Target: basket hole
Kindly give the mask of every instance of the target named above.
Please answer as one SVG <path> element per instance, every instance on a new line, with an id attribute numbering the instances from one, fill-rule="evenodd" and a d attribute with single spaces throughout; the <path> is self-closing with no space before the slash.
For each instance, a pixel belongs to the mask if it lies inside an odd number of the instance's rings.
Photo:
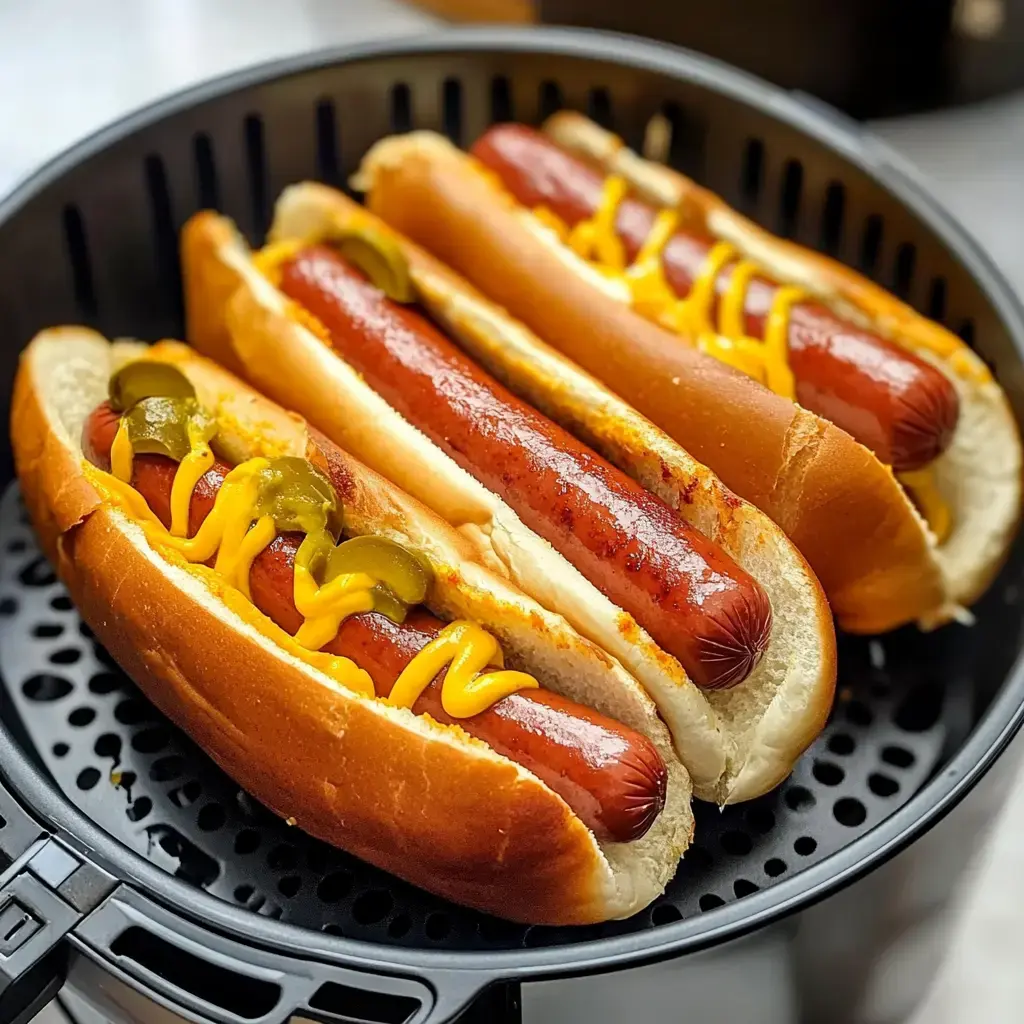
<path id="1" fill-rule="evenodd" d="M 785 799 L 787 805 L 791 810 L 802 813 L 810 810 L 815 806 L 816 800 L 812 792 L 803 786 L 793 785 L 786 790 Z"/>
<path id="2" fill-rule="evenodd" d="M 198 813 L 197 822 L 199 829 L 205 832 L 214 832 L 223 827 L 226 822 L 227 816 L 223 807 L 217 803 L 210 803 L 203 806 Z"/>
<path id="3" fill-rule="evenodd" d="M 181 295 L 181 278 L 177 232 L 172 206 L 171 196 L 163 159 L 157 155 L 151 153 L 144 161 L 145 178 L 153 229 L 154 257 L 159 280 L 164 288 L 167 300 L 173 310 L 180 315 Z"/>
<path id="4" fill-rule="evenodd" d="M 298 850 L 293 846 L 283 844 L 274 847 L 267 855 L 267 863 L 271 870 L 284 872 L 293 870 L 297 867 L 299 860 Z"/>
<path id="5" fill-rule="evenodd" d="M 975 342 L 975 324 L 973 319 L 970 318 L 963 320 L 957 332 L 958 336 L 970 347 L 973 349 Z"/>
<path id="6" fill-rule="evenodd" d="M 390 913 L 393 907 L 393 898 L 387 890 L 370 890 L 360 895 L 354 902 L 352 908 L 352 916 L 360 925 L 371 925 L 380 922 Z"/>
<path id="7" fill-rule="evenodd" d="M 947 283 L 943 277 L 934 277 L 931 282 L 929 289 L 926 313 L 930 318 L 940 323 L 944 321 L 946 313 L 947 295 Z"/>
<path id="8" fill-rule="evenodd" d="M 880 797 L 887 798 L 895 795 L 899 790 L 899 783 L 894 779 L 889 776 L 882 773 L 872 773 L 868 779 L 868 785 L 871 792 Z"/>
<path id="9" fill-rule="evenodd" d="M 829 738 L 827 746 L 829 751 L 837 755 L 844 756 L 848 756 L 854 752 L 856 745 L 854 738 L 848 734 L 844 733 L 836 733 Z"/>
<path id="10" fill-rule="evenodd" d="M 760 196 L 764 177 L 764 142 L 757 138 L 749 138 L 745 145 L 742 162 L 740 186 L 740 196 L 746 206 L 752 207 L 756 204 Z"/>
<path id="11" fill-rule="evenodd" d="M 95 767 L 89 767 L 80 771 L 76 779 L 76 785 L 80 790 L 87 791 L 93 789 L 100 780 L 101 774 Z"/>
<path id="12" fill-rule="evenodd" d="M 234 850 L 236 854 L 243 855 L 251 854 L 259 848 L 261 841 L 260 833 L 254 830 L 246 829 L 239 832 L 236 836 L 234 842 Z"/>
<path id="13" fill-rule="evenodd" d="M 786 872 L 787 866 L 785 862 L 779 858 L 772 858 L 765 862 L 764 867 L 765 874 L 773 878 L 778 877 Z"/>
<path id="14" fill-rule="evenodd" d="M 244 884 L 236 887 L 233 894 L 236 901 L 241 904 L 247 904 L 256 892 L 252 885 Z"/>
<path id="15" fill-rule="evenodd" d="M 155 782 L 165 782 L 172 781 L 180 777 L 186 768 L 184 758 L 179 755 L 168 755 L 154 760 L 149 770 L 149 778 Z"/>
<path id="16" fill-rule="evenodd" d="M 817 842 L 814 838 L 807 836 L 803 836 L 796 839 L 794 843 L 794 850 L 798 855 L 806 857 L 811 855 L 817 850 Z"/>
<path id="17" fill-rule="evenodd" d="M 657 926 L 665 925 L 673 923 L 682 919 L 682 914 L 676 906 L 670 903 L 662 903 L 655 906 L 651 913 L 651 921 L 652 925 Z"/>
<path id="18" fill-rule="evenodd" d="M 0 616 L 7 617 L 11 617 L 17 612 L 18 604 L 14 598 L 9 596 L 0 599 Z"/>
<path id="19" fill-rule="evenodd" d="M 720 839 L 721 846 L 725 852 L 737 856 L 744 856 L 750 853 L 753 847 L 752 839 L 745 833 L 737 830 L 730 830 L 723 833 Z"/>
<path id="20" fill-rule="evenodd" d="M 83 621 L 79 621 L 79 632 L 81 636 L 89 640 L 94 639 L 94 635 L 88 625 Z"/>
<path id="21" fill-rule="evenodd" d="M 170 743 L 170 735 L 164 727 L 156 726 L 144 730 L 135 735 L 132 740 L 132 746 L 138 753 L 151 754 L 159 752 Z"/>
<path id="22" fill-rule="evenodd" d="M 796 234 L 803 183 L 803 166 L 799 160 L 792 159 L 785 162 L 780 194 L 779 213 L 779 232 L 782 237 L 789 238 Z"/>
<path id="23" fill-rule="evenodd" d="M 860 257 L 860 266 L 863 271 L 870 275 L 875 272 L 880 258 L 883 235 L 883 218 L 877 214 L 872 214 L 867 217 L 865 221 L 862 235 Z"/>
<path id="24" fill-rule="evenodd" d="M 26 542 L 22 539 L 13 539 L 7 543 L 6 548 L 7 552 L 13 554 L 19 554 L 24 552 L 27 548 Z"/>
<path id="25" fill-rule="evenodd" d="M 826 189 L 822 215 L 820 241 L 822 250 L 830 255 L 836 255 L 841 247 L 844 215 L 845 211 L 845 188 L 840 182 L 831 182 Z"/>
<path id="26" fill-rule="evenodd" d="M 751 895 L 759 890 L 759 886 L 752 882 L 745 879 L 737 879 L 733 884 L 733 888 L 735 895 L 739 898 Z"/>
<path id="27" fill-rule="evenodd" d="M 135 725 L 150 717 L 150 710 L 142 701 L 132 698 L 127 698 L 116 705 L 114 712 L 115 719 L 123 725 Z"/>
<path id="28" fill-rule="evenodd" d="M 334 102 L 327 97 L 317 102 L 315 110 L 316 154 L 317 172 L 320 180 L 332 185 L 338 185 L 341 181 L 336 115 Z"/>
<path id="29" fill-rule="evenodd" d="M 42 639 L 51 639 L 60 636 L 64 630 L 63 624 L 57 623 L 41 623 L 34 626 L 32 630 L 32 635 L 37 638 Z"/>
<path id="30" fill-rule="evenodd" d="M 699 907 L 702 912 L 707 912 L 722 906 L 725 904 L 725 900 L 713 893 L 706 893 L 701 896 L 699 900 Z"/>
<path id="31" fill-rule="evenodd" d="M 137 774 L 131 771 L 126 771 L 111 775 L 111 780 L 115 786 L 128 792 L 137 780 Z"/>
<path id="32" fill-rule="evenodd" d="M 922 683 L 912 688 L 895 712 L 894 722 L 899 729 L 911 733 L 922 733 L 932 728 L 939 719 L 943 705 L 944 691 L 941 685 L 934 683 Z"/>
<path id="33" fill-rule="evenodd" d="M 202 795 L 202 785 L 199 781 L 194 779 L 186 782 L 182 785 L 171 790 L 168 794 L 169 799 L 179 808 L 185 808 L 191 806 Z"/>
<path id="34" fill-rule="evenodd" d="M 497 943 L 510 944 L 516 939 L 520 932 L 521 926 L 505 920 L 487 915 L 483 915 L 478 924 L 478 933 L 483 941 L 490 943 Z"/>
<path id="35" fill-rule="evenodd" d="M 603 87 L 595 87 L 588 92 L 586 108 L 587 116 L 592 120 L 604 128 L 611 129 L 613 125 L 612 108 L 612 101 L 608 90 Z"/>
<path id="36" fill-rule="evenodd" d="M 50 606 L 53 610 L 67 612 L 73 610 L 73 603 L 69 597 L 65 594 L 60 594 L 51 599 Z M 12 614 L 12 612 L 4 612 L 4 614 Z M 3 611 L 3 607 L 0 605 L 0 611 Z"/>
<path id="37" fill-rule="evenodd" d="M 355 1024 L 404 1024 L 413 1018 L 422 1007 L 420 1000 L 410 996 L 353 988 L 334 982 L 325 982 L 308 1001 L 311 1008 L 329 1013 L 332 1020 L 345 1021 Z"/>
<path id="38" fill-rule="evenodd" d="M 110 758 L 117 761 L 120 756 L 122 748 L 122 742 L 119 736 L 113 733 L 103 733 L 96 739 L 93 749 L 98 756 L 106 758 Z"/>
<path id="39" fill-rule="evenodd" d="M 342 870 L 333 872 L 322 879 L 317 888 L 317 895 L 322 902 L 330 904 L 338 902 L 348 896 L 353 884 L 353 877 L 351 872 Z"/>
<path id="40" fill-rule="evenodd" d="M 895 261 L 893 283 L 893 291 L 898 297 L 906 299 L 911 290 L 916 261 L 916 246 L 911 243 L 903 243 L 897 248 Z"/>
<path id="41" fill-rule="evenodd" d="M 881 752 L 881 757 L 884 762 L 895 767 L 903 769 L 908 769 L 915 763 L 916 759 L 915 755 L 910 751 L 905 748 L 895 745 L 890 745 L 883 748 Z"/>
<path id="42" fill-rule="evenodd" d="M 292 898 L 297 895 L 301 888 L 301 877 L 297 875 L 287 875 L 278 880 L 277 886 L 279 893 L 286 898 Z"/>
<path id="43" fill-rule="evenodd" d="M 462 84 L 458 79 L 449 77 L 443 81 L 442 88 L 442 132 L 457 146 L 462 146 L 463 109 L 462 111 Z"/>
<path id="44" fill-rule="evenodd" d="M 41 673 L 29 677 L 22 686 L 22 691 L 26 698 L 39 702 L 52 702 L 62 699 L 71 693 L 73 689 L 72 683 L 64 677 L 46 673 Z"/>
<path id="45" fill-rule="evenodd" d="M 399 82 L 393 85 L 390 94 L 390 126 L 393 133 L 405 133 L 411 130 L 412 124 L 411 90 L 408 84 Z"/>
<path id="46" fill-rule="evenodd" d="M 217 861 L 202 850 L 173 827 L 165 824 L 146 826 L 146 833 L 175 864 L 174 875 L 190 884 L 204 889 L 209 887 L 220 875 L 220 867 Z"/>
<path id="47" fill-rule="evenodd" d="M 48 659 L 51 663 L 61 665 L 67 665 L 74 664 L 80 660 L 82 654 L 81 650 L 74 648 L 62 648 L 52 653 Z"/>
<path id="48" fill-rule="evenodd" d="M 89 691 L 97 695 L 106 695 L 112 693 L 120 688 L 120 679 L 112 673 L 101 672 L 90 677 L 88 684 Z"/>
<path id="49" fill-rule="evenodd" d="M 865 728 L 869 727 L 872 723 L 874 717 L 872 712 L 868 706 L 861 702 L 856 700 L 851 700 L 846 703 L 845 710 L 845 717 L 853 724 Z"/>
<path id="50" fill-rule="evenodd" d="M 92 708 L 87 706 L 83 706 L 73 710 L 68 717 L 69 724 L 74 727 L 79 728 L 89 725 L 96 719 L 96 711 Z"/>
<path id="51" fill-rule="evenodd" d="M 52 586 L 56 581 L 56 576 L 50 564 L 43 556 L 39 556 L 27 564 L 20 572 L 18 577 L 20 582 L 25 586 L 38 588 Z"/>
<path id="52" fill-rule="evenodd" d="M 766 807 L 749 807 L 746 812 L 746 820 L 749 826 L 755 831 L 761 834 L 767 834 L 774 828 L 776 820 L 773 812 Z"/>
<path id="53" fill-rule="evenodd" d="M 94 284 L 91 259 L 86 229 L 81 211 L 77 205 L 69 204 L 64 207 L 62 214 L 62 223 L 64 240 L 71 271 L 73 291 L 77 308 L 87 321 L 95 317 L 98 308 Z"/>
<path id="54" fill-rule="evenodd" d="M 838 822 L 847 827 L 858 827 L 865 821 L 867 812 L 862 802 L 855 798 L 845 797 L 836 802 L 833 808 L 833 815 Z"/>
<path id="55" fill-rule="evenodd" d="M 491 106 L 491 123 L 507 122 L 513 120 L 513 110 L 512 93 L 509 80 L 506 76 L 495 76 L 491 82 L 490 98 Z"/>
<path id="56" fill-rule="evenodd" d="M 812 774 L 817 781 L 824 785 L 831 786 L 836 786 L 842 783 L 845 777 L 845 773 L 843 769 L 837 765 L 831 762 L 819 760 L 815 760 L 812 770 Z"/>
<path id="57" fill-rule="evenodd" d="M 713 858 L 709 852 L 701 846 L 694 844 L 689 847 L 685 852 L 683 858 L 685 863 L 695 872 L 700 873 L 709 871 L 712 867 L 714 862 Z"/>
<path id="58" fill-rule="evenodd" d="M 220 209 L 218 178 L 212 141 L 207 133 L 199 132 L 193 137 L 193 155 L 197 200 L 200 209 Z"/>
<path id="59" fill-rule="evenodd" d="M 152 801 L 148 796 L 140 796 L 127 808 L 126 815 L 133 822 L 138 822 L 145 818 L 151 811 L 153 806 Z"/>
<path id="60" fill-rule="evenodd" d="M 409 932 L 412 922 L 410 916 L 405 913 L 399 913 L 389 922 L 388 929 L 388 933 L 391 938 L 400 938 L 404 936 Z"/>
<path id="61" fill-rule="evenodd" d="M 70 747 L 66 742 L 58 742 L 53 745 L 52 750 L 53 755 L 58 758 L 63 758 L 69 753 Z"/>
<path id="62" fill-rule="evenodd" d="M 543 121 L 561 109 L 564 105 L 561 89 L 553 80 L 546 80 L 541 83 L 539 91 L 539 119 Z"/>
<path id="63" fill-rule="evenodd" d="M 257 239 L 262 239 L 266 232 L 268 217 L 267 173 L 266 166 L 265 135 L 263 119 L 260 115 L 252 113 L 245 116 L 243 129 L 252 217 L 253 231 Z"/>
<path id="64" fill-rule="evenodd" d="M 346 934 L 344 929 L 336 923 L 329 922 L 321 925 L 321 931 L 326 934 L 343 937 Z"/>
<path id="65" fill-rule="evenodd" d="M 452 923 L 451 919 L 447 914 L 441 913 L 432 913 L 427 916 L 424 925 L 424 932 L 427 938 L 433 941 L 442 941 L 448 937 L 452 930 Z"/>
<path id="66" fill-rule="evenodd" d="M 318 876 L 322 876 L 327 872 L 330 865 L 330 859 L 332 851 L 330 847 L 320 843 L 312 843 L 306 849 L 306 860 L 308 868 Z"/>

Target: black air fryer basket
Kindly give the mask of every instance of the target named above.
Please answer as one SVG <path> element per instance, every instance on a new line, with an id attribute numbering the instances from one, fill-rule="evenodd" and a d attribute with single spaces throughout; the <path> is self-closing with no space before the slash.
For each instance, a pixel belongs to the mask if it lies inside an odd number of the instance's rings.
<path id="1" fill-rule="evenodd" d="M 190 1020 L 282 1022 L 290 1019 L 442 1022 L 474 1003 L 481 1020 L 517 1019 L 520 983 L 629 967 L 716 946 L 810 905 L 893 857 L 953 808 L 986 771 L 1020 726 L 1024 673 L 1020 672 L 1022 563 L 1020 548 L 978 609 L 978 625 L 868 639 L 841 638 L 838 698 L 830 724 L 787 783 L 763 799 L 723 811 L 698 805 L 696 841 L 664 897 L 631 920 L 575 930 L 516 926 L 444 902 L 305 836 L 259 807 L 151 707 L 92 638 L 38 548 L 18 500 L 8 446 L 3 446 L 0 543 L 0 1022 L 27 1018 L 68 972 L 102 978 L 105 991 L 141 994 Z M 622 37 L 551 30 L 524 32 L 472 31 L 311 55 L 222 79 L 144 111 L 86 141 L 38 173 L 0 207 L 0 374 L 5 412 L 19 351 L 37 329 L 59 322 L 86 322 L 109 335 L 155 338 L 182 333 L 176 238 L 184 219 L 203 206 L 221 208 L 258 242 L 268 224 L 273 200 L 285 185 L 311 176 L 341 186 L 371 143 L 391 132 L 431 127 L 466 145 L 495 120 L 539 121 L 561 105 L 581 109 L 640 146 L 648 120 L 660 112 L 673 126 L 671 162 L 768 226 L 857 266 L 960 334 L 993 365 L 1019 413 L 1024 402 L 1024 320 L 996 270 L 888 149 L 837 114 L 703 58 Z"/>

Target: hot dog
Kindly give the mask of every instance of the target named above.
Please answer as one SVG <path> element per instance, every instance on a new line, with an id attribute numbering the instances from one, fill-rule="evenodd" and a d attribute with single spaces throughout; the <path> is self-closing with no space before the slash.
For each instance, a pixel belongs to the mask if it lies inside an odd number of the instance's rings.
<path id="1" fill-rule="evenodd" d="M 306 308 L 328 329 L 335 349 L 405 418 L 424 432 L 449 456 L 504 500 L 528 527 L 543 537 L 616 604 L 632 615 L 665 651 L 678 659 L 697 686 L 726 689 L 744 680 L 763 655 L 771 632 L 771 607 L 763 588 L 726 554 L 683 521 L 663 503 L 482 371 L 419 312 L 391 301 L 358 270 L 325 245 L 301 251 L 280 266 L 280 290 Z"/>
<path id="2" fill-rule="evenodd" d="M 879 633 L 916 620 L 927 629 L 953 619 L 970 620 L 965 607 L 981 596 L 1004 559 L 1020 513 L 1021 441 L 1005 396 L 985 364 L 959 339 L 851 271 L 754 226 L 704 189 L 632 153 L 618 139 L 577 115 L 562 112 L 542 128 L 558 147 L 602 168 L 599 210 L 587 218 L 578 188 L 594 174 L 540 146 L 549 175 L 518 167 L 505 182 L 495 140 L 523 138 L 514 130 L 486 136 L 477 159 L 426 131 L 384 140 L 369 151 L 354 181 L 372 211 L 436 255 L 717 473 L 726 485 L 767 513 L 785 530 L 820 578 L 840 625 L 853 632 Z M 579 393 L 553 396 L 549 414 L 607 445 L 608 423 L 584 414 Z M 643 461 L 643 445 L 618 439 L 616 457 L 635 474 Z M 551 196 L 575 227 L 547 208 L 527 205 L 540 196 Z M 653 210 L 659 211 L 635 258 L 628 262 Z M 763 329 L 758 315 L 770 295 L 771 308 Z"/>
<path id="3" fill-rule="evenodd" d="M 752 798 L 780 782 L 824 721 L 834 684 L 834 635 L 821 590 L 800 557 L 771 522 L 734 496 L 676 446 L 594 392 L 582 406 L 642 440 L 654 477 L 636 482 L 592 449 L 549 419 L 544 389 L 521 389 L 510 370 L 518 349 L 554 356 L 536 338 L 354 203 L 323 189 L 333 206 L 253 255 L 225 219 L 206 213 L 191 219 L 182 237 L 189 340 L 288 407 L 296 408 L 329 437 L 423 501 L 469 539 L 482 562 L 492 565 L 622 663 L 655 700 L 700 796 L 721 802 Z M 574 383 L 562 366 L 542 375 L 552 390 Z"/>
<path id="4" fill-rule="evenodd" d="M 653 899 L 669 880 L 692 832 L 688 781 L 650 700 L 623 668 L 557 617 L 478 563 L 468 542 L 421 505 L 287 413 L 181 344 L 112 344 L 84 328 L 57 328 L 39 335 L 22 356 L 12 407 L 12 440 L 22 494 L 38 533 L 87 624 L 157 707 L 188 731 L 227 772 L 270 809 L 312 833 L 442 896 L 521 921 L 571 924 L 629 915 Z"/>
<path id="5" fill-rule="evenodd" d="M 920 470 L 949 447 L 960 411 L 956 390 L 947 377 L 913 353 L 843 320 L 818 303 L 803 301 L 791 305 L 786 339 L 789 365 L 795 379 L 795 398 L 801 405 L 829 419 L 874 452 L 878 458 L 898 471 Z M 497 176 L 519 203 L 530 209 L 545 208 L 571 228 L 592 217 L 601 205 L 607 174 L 564 150 L 539 131 L 510 123 L 491 128 L 471 148 L 472 155 Z M 668 283 L 679 298 L 690 296 L 695 281 L 704 273 L 716 239 L 677 229 L 662 248 L 661 260 Z M 627 263 L 634 263 L 654 227 L 658 210 L 652 204 L 627 196 L 618 206 L 614 229 L 623 246 Z M 743 287 L 742 326 L 746 335 L 764 340 L 767 319 L 781 286 L 763 276 L 755 276 Z M 731 334 L 722 317 L 722 302 L 739 263 L 739 257 L 727 261 L 715 278 L 711 319 L 723 335 Z"/>
<path id="6" fill-rule="evenodd" d="M 562 796 L 600 840 L 628 843 L 645 835 L 664 805 L 667 777 L 664 762 L 647 738 L 586 707 L 544 690 L 526 691 L 508 696 L 477 715 L 457 720 L 445 711 L 440 698 L 444 673 L 440 672 L 413 705 L 413 711 L 449 725 L 456 724 L 497 751 L 524 766 Z M 423 609 L 414 609 L 400 625 L 375 612 L 350 616 L 321 650 L 349 658 L 369 673 L 378 696 L 387 699 L 398 676 L 413 658 L 445 625 Z M 295 635 L 303 622 L 292 595 L 295 556 L 301 542 L 301 534 L 282 533 L 255 558 L 249 573 L 253 604 L 288 633 Z M 161 455 L 143 455 L 134 459 L 132 484 L 166 527 L 171 523 L 171 491 L 178 464 Z M 110 451 L 121 417 L 104 402 L 85 421 L 82 450 L 91 463 L 109 471 Z M 194 537 L 214 507 L 215 499 L 231 467 L 218 460 L 197 483 L 190 502 L 189 535 Z M 324 439 L 317 442 L 323 447 L 331 444 Z"/>

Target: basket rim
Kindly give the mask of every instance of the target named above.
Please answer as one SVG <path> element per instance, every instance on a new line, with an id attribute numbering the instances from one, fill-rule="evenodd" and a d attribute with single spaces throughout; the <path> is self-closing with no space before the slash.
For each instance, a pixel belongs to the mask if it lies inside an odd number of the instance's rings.
<path id="1" fill-rule="evenodd" d="M 709 913 L 632 934 L 535 948 L 487 952 L 415 949 L 335 936 L 269 919 L 227 903 L 162 871 L 97 827 L 48 781 L 6 727 L 0 726 L 0 774 L 32 815 L 76 846 L 114 867 L 119 878 L 169 908 L 220 932 L 273 949 L 381 973 L 408 971 L 446 975 L 455 969 L 484 983 L 493 980 L 541 979 L 639 965 L 721 944 L 816 903 L 884 863 L 943 819 L 982 778 L 1024 723 L 1024 656 L 1020 654 L 1001 689 L 962 746 L 943 770 L 898 810 L 844 848 L 777 883 Z M 992 304 L 1024 359 L 1024 311 L 990 256 L 930 193 L 924 177 L 886 144 L 852 120 L 818 100 L 780 89 L 722 62 L 684 49 L 617 33 L 561 28 L 473 28 L 448 28 L 423 34 L 331 47 L 261 63 L 233 71 L 155 101 L 86 136 L 24 177 L 0 203 L 0 229 L 42 192 L 85 161 L 140 130 L 197 105 L 253 87 L 332 66 L 384 59 L 486 52 L 545 55 L 609 63 L 693 83 L 750 106 L 817 140 L 840 155 L 896 198 L 948 246 Z"/>

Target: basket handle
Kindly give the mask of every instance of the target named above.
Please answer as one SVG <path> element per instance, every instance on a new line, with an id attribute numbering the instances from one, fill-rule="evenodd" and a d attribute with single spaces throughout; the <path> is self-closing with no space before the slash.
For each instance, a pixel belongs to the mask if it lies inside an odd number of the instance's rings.
<path id="1" fill-rule="evenodd" d="M 361 1022 L 368 1024 L 439 1024 L 456 1019 L 496 977 L 483 971 L 451 970 L 430 973 L 430 980 L 388 973 L 386 968 L 351 968 L 279 954 L 211 930 L 167 909 L 123 885 L 75 929 L 75 939 L 121 979 L 144 989 L 151 999 L 171 1009 L 183 1009 L 205 1024 L 285 1024 L 290 1021 Z"/>

